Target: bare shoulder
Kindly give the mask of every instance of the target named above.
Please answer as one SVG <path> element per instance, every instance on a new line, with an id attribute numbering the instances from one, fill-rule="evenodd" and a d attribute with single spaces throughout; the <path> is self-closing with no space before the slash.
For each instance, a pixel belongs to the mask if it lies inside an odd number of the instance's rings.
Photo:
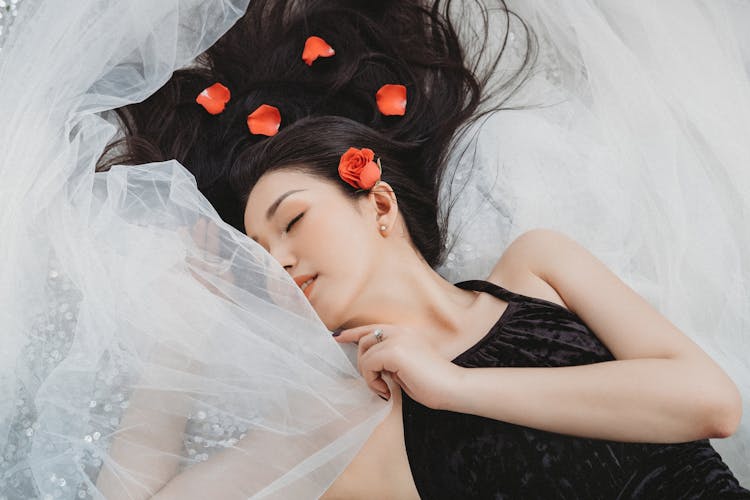
<path id="1" fill-rule="evenodd" d="M 561 232 L 541 228 L 527 231 L 518 236 L 508 245 L 491 272 L 487 280 L 520 294 L 549 301 L 568 308 L 565 302 L 558 292 L 547 279 L 546 267 L 543 263 L 550 264 L 554 262 L 554 250 L 566 239 L 571 240 Z"/>

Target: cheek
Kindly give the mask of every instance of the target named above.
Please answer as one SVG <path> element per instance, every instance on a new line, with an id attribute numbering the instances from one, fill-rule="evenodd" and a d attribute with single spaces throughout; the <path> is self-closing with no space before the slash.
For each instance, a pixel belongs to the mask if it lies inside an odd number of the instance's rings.
<path id="1" fill-rule="evenodd" d="M 366 231 L 360 218 L 356 217 L 332 216 L 319 221 L 315 224 L 310 224 L 313 235 L 318 245 L 325 250 L 325 254 L 335 258 L 339 258 L 349 263 L 353 260 L 362 260 L 373 248 L 372 234 Z"/>
<path id="2" fill-rule="evenodd" d="M 366 278 L 374 264 L 376 245 L 377 241 L 373 241 L 373 236 L 362 225 L 361 219 L 344 217 L 328 217 L 323 220 L 309 221 L 314 223 L 309 225 L 303 245 L 311 244 L 315 250 L 308 255 L 316 261 L 309 264 L 319 266 L 316 272 L 324 273 L 336 279 L 342 287 L 359 287 L 358 283 Z"/>

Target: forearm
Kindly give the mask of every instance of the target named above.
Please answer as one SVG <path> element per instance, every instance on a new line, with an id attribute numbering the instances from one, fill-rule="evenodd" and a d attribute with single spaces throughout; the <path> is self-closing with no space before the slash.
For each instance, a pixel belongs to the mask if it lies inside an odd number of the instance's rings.
<path id="1" fill-rule="evenodd" d="M 265 488 L 291 488 L 274 491 L 276 496 L 293 498 L 289 491 L 306 491 L 309 497 L 314 491 L 323 494 L 322 483 L 333 468 L 345 465 L 341 461 L 345 454 L 329 457 L 327 463 L 318 463 L 318 474 L 305 473 L 305 464 L 311 465 L 331 451 L 330 445 L 336 440 L 343 438 L 353 430 L 352 423 L 362 418 L 379 418 L 385 414 L 371 414 L 370 408 L 364 407 L 344 414 L 305 432 L 295 432 L 263 429 L 266 425 L 254 425 L 238 442 L 209 456 L 207 460 L 191 466 L 172 478 L 158 491 L 152 500 L 194 498 L 246 498 L 259 494 L 264 497 L 270 492 Z M 285 487 L 275 482 L 284 476 Z"/>
<path id="2" fill-rule="evenodd" d="M 296 435 L 253 429 L 235 444 L 211 455 L 207 460 L 191 466 L 169 480 L 152 498 L 154 500 L 192 498 L 247 498 L 259 492 L 296 467 L 302 457 L 309 456 L 323 448 L 332 438 L 340 433 L 338 420 L 317 429 L 316 435 L 304 434 Z M 310 488 L 318 488 L 320 478 L 312 476 L 298 478 L 297 489 L 306 483 L 310 481 Z"/>
<path id="3" fill-rule="evenodd" d="M 191 394 L 185 391 L 154 388 L 165 384 L 156 382 L 177 372 L 180 377 L 190 376 L 198 370 L 197 365 L 178 350 L 163 346 L 156 346 L 128 401 L 128 409 L 123 415 L 118 429 L 111 439 L 108 455 L 97 478 L 96 486 L 107 499 L 148 499 L 176 474 L 182 454 L 184 431 L 191 402 Z"/>
<path id="4" fill-rule="evenodd" d="M 228 448 L 209 457 L 206 461 L 193 465 L 167 481 L 151 499 L 206 498 L 240 498 L 247 497 L 249 491 L 253 491 L 252 486 L 256 472 L 263 469 L 263 463 L 253 463 L 245 453 L 239 448 Z"/>
<path id="5" fill-rule="evenodd" d="M 629 359 L 578 366 L 546 368 L 465 368 L 445 408 L 452 411 L 473 414 L 548 431 L 584 437 L 633 442 L 681 442 L 712 437 L 721 437 L 721 419 L 713 415 L 722 409 L 717 403 L 715 379 L 683 360 L 667 359 Z"/>
<path id="6" fill-rule="evenodd" d="M 176 406 L 184 404 L 174 396 L 160 391 L 139 390 L 131 397 L 129 410 L 122 420 L 120 426 L 109 448 L 109 459 L 103 465 L 97 479 L 96 485 L 100 492 L 109 499 L 144 499 L 149 498 L 176 474 L 182 450 L 182 440 L 186 418 L 169 414 Z M 168 411 L 162 411 L 167 400 L 173 404 Z"/>

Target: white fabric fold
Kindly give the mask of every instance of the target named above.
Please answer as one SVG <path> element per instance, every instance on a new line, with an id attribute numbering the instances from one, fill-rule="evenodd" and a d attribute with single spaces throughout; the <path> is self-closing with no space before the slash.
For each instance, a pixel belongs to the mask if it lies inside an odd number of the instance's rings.
<path id="1" fill-rule="evenodd" d="M 193 177 L 176 161 L 130 167 L 94 174 L 94 163 L 119 129 L 106 110 L 144 99 L 225 32 L 245 10 L 247 1 L 189 0 L 123 2 L 86 0 L 69 5 L 44 0 L 29 6 L 5 49 L 0 72 L 4 92 L 0 97 L 0 132 L 8 144 L 0 152 L 3 210 L 0 215 L 2 336 L 0 431 L 0 491 L 9 498 L 148 498 L 179 472 L 194 469 L 193 498 L 311 498 L 319 496 L 344 469 L 391 406 L 371 393 L 351 362 L 351 354 L 334 341 L 290 276 L 259 246 L 226 224 L 198 191 Z"/>
<path id="2" fill-rule="evenodd" d="M 0 492 L 9 498 L 147 498 L 167 478 L 191 470 L 193 498 L 317 498 L 334 482 L 391 408 L 368 389 L 352 364 L 353 350 L 336 344 L 292 279 L 262 248 L 224 223 L 197 189 L 191 175 L 175 160 L 94 174 L 94 162 L 119 129 L 107 110 L 144 99 L 233 25 L 248 5 L 244 0 L 80 1 L 63 4 L 42 0 L 26 3 L 0 57 L 0 180 L 0 332 Z M 460 143 L 450 165 L 457 173 L 452 189 L 462 191 L 448 230 L 456 246 L 438 271 L 451 281 L 486 277 L 504 248 L 523 231 L 539 226 L 561 230 L 583 244 L 709 353 L 730 374 L 743 393 L 745 417 L 737 435 L 713 443 L 745 487 L 750 486 L 750 371 L 745 350 L 750 332 L 750 231 L 748 224 L 750 181 L 750 49 L 743 29 L 750 17 L 747 3 L 682 1 L 626 4 L 612 0 L 510 2 L 540 38 L 540 66 L 512 103 L 544 105 L 497 113 L 477 124 L 476 154 L 459 155 Z M 523 38 L 514 22 L 507 64 L 522 54 Z"/>

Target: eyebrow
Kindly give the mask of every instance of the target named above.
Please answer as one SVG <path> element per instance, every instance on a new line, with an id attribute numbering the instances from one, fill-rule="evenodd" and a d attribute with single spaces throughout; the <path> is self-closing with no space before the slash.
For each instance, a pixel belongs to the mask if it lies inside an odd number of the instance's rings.
<path id="1" fill-rule="evenodd" d="M 298 189 L 294 190 L 290 190 L 283 194 L 275 201 L 270 205 L 266 213 L 266 220 L 270 220 L 273 216 L 277 210 L 282 201 L 287 197 L 292 194 L 303 191 L 306 191 L 306 189 Z M 257 238 L 253 236 L 250 238 L 257 242 L 258 242 Z"/>

